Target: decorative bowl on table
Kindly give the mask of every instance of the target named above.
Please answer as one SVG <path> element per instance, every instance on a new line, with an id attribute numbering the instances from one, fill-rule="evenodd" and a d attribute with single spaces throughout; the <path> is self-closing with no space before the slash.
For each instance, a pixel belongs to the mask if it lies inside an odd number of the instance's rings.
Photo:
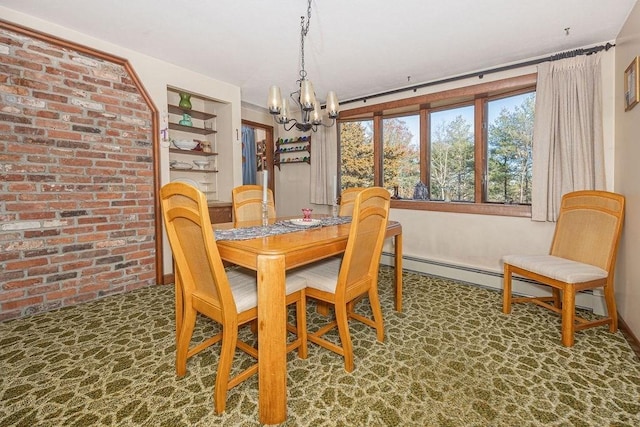
<path id="1" fill-rule="evenodd" d="M 175 146 L 179 149 L 184 150 L 192 150 L 196 148 L 198 144 L 199 143 L 193 140 L 174 140 L 173 142 Z"/>
<path id="2" fill-rule="evenodd" d="M 195 160 L 192 162 L 196 165 L 197 169 L 204 170 L 210 165 L 210 161 L 204 160 Z"/>

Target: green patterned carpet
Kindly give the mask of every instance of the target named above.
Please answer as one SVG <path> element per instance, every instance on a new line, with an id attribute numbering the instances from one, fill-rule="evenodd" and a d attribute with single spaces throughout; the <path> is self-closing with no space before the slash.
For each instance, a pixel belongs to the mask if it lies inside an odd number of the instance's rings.
<path id="1" fill-rule="evenodd" d="M 576 333 L 576 344 L 571 350 L 561 346 L 559 317 L 534 305 L 515 305 L 511 316 L 501 314 L 501 293 L 405 271 L 405 312 L 393 312 L 391 269 L 382 268 L 380 284 L 386 331 L 385 343 L 376 343 L 374 331 L 354 321 L 351 327 L 356 355 L 354 373 L 345 373 L 341 357 L 309 343 L 309 359 L 301 360 L 293 353 L 288 356 L 288 426 L 640 426 L 640 363 L 621 333 L 610 334 L 605 326 Z M 173 286 L 156 286 L 82 305 L 0 324 L 0 426 L 91 426 L 95 425 L 194 426 L 257 426 L 257 380 L 255 376 L 229 392 L 226 412 L 219 417 L 212 412 L 212 394 L 218 345 L 189 360 L 187 376 L 177 379 L 174 372 Z M 212 325 L 200 318 L 196 338 L 213 333 Z M 310 329 L 321 320 L 309 306 Z M 236 369 L 248 360 L 238 353 Z"/>

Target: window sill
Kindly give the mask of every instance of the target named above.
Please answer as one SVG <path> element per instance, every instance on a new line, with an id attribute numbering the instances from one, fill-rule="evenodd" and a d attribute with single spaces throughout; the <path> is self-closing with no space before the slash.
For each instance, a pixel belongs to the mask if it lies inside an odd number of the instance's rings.
<path id="1" fill-rule="evenodd" d="M 432 211 L 473 214 L 507 216 L 516 217 L 531 217 L 531 205 L 514 205 L 486 203 L 471 203 L 453 202 L 431 201 L 403 200 L 391 199 L 391 208 L 402 209 Z"/>

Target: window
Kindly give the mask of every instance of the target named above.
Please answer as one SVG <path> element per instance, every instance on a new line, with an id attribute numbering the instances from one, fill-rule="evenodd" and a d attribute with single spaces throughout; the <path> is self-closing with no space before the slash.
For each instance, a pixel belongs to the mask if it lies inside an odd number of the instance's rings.
<path id="1" fill-rule="evenodd" d="M 535 97 L 535 93 L 530 93 L 488 101 L 488 124 L 487 202 L 531 204 L 532 159 L 533 126 Z"/>
<path id="2" fill-rule="evenodd" d="M 374 170 L 374 149 L 372 135 L 372 120 L 364 120 L 360 121 L 343 122 L 339 124 L 340 156 L 340 188 L 361 187 L 373 186 L 375 181 Z"/>
<path id="3" fill-rule="evenodd" d="M 396 208 L 525 216 L 530 216 L 532 169 L 532 144 L 536 75 L 523 76 L 399 100 L 342 111 L 339 122 L 340 187 L 380 185 L 388 189 L 393 195 L 392 207 Z M 426 188 L 427 198 L 417 196 L 422 183 Z"/>
<path id="4" fill-rule="evenodd" d="M 430 176 L 430 199 L 445 201 L 474 201 L 474 178 L 474 127 L 473 123 L 474 113 L 474 106 L 462 107 L 432 112 L 430 114 L 431 131 L 429 140 L 430 144 L 429 168 Z"/>
<path id="5" fill-rule="evenodd" d="M 382 167 L 383 175 L 383 187 L 392 189 L 395 196 L 403 198 L 412 198 L 416 183 L 420 181 L 419 140 L 419 115 L 418 114 L 382 119 L 383 149 Z"/>

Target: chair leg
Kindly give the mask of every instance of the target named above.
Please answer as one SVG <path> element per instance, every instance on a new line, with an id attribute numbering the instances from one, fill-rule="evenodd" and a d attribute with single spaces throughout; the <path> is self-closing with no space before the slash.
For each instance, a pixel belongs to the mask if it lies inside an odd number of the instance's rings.
<path id="1" fill-rule="evenodd" d="M 508 315 L 511 311 L 512 287 L 512 281 L 511 266 L 505 262 L 504 266 L 503 303 L 503 313 Z"/>
<path id="2" fill-rule="evenodd" d="M 562 319 L 562 344 L 567 347 L 571 347 L 574 343 L 575 319 L 575 290 L 573 286 L 566 286 L 562 292 L 562 309 L 561 313 Z"/>
<path id="3" fill-rule="evenodd" d="M 176 348 L 180 347 L 179 346 L 179 342 L 180 334 L 182 326 L 184 311 L 184 298 L 182 290 L 182 286 L 180 285 L 177 273 L 174 281 L 175 295 L 175 312 L 176 344 Z"/>
<path id="4" fill-rule="evenodd" d="M 229 385 L 230 372 L 238 338 L 238 327 L 235 325 L 230 327 L 223 326 L 220 356 L 216 377 L 214 391 L 214 405 L 215 413 L 219 414 L 224 412 L 226 404 L 226 398 Z"/>
<path id="5" fill-rule="evenodd" d="M 610 327 L 610 332 L 615 333 L 618 328 L 618 321 L 616 303 L 615 298 L 612 278 L 610 277 L 608 282 L 604 285 L 604 294 L 607 307 L 608 316 L 611 318 Z"/>
<path id="6" fill-rule="evenodd" d="M 384 342 L 384 326 L 381 307 L 378 293 L 377 288 L 373 287 L 368 292 L 369 301 L 371 306 L 377 337 L 378 342 Z"/>
<path id="7" fill-rule="evenodd" d="M 188 309 L 183 311 L 181 329 L 177 342 L 176 353 L 176 371 L 178 376 L 182 376 L 186 374 L 186 368 L 187 356 L 196 320 L 196 311 L 192 309 Z"/>
<path id="8" fill-rule="evenodd" d="M 335 313 L 338 330 L 342 346 L 346 372 L 352 372 L 354 368 L 353 351 L 352 341 L 351 340 L 349 331 L 348 318 L 346 303 L 338 304 L 335 305 Z"/>
<path id="9" fill-rule="evenodd" d="M 308 357 L 307 333 L 306 314 L 306 296 L 303 290 L 301 297 L 296 303 L 296 325 L 298 338 L 301 342 L 298 348 L 298 354 L 300 358 L 305 359 Z"/>

